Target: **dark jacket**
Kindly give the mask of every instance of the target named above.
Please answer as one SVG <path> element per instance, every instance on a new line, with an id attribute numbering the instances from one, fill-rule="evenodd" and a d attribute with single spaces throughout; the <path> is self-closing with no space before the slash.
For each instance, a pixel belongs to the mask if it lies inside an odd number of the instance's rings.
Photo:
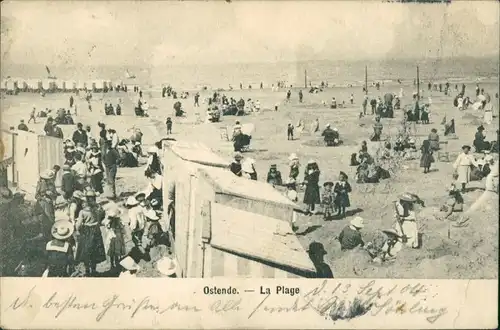
<path id="1" fill-rule="evenodd" d="M 86 132 L 82 130 L 82 131 L 77 130 L 73 133 L 72 140 L 75 144 L 76 145 L 79 143 L 83 144 L 84 147 L 86 147 L 88 142 L 88 140 Z"/>
<path id="2" fill-rule="evenodd" d="M 118 166 L 120 162 L 120 156 L 117 150 L 115 149 L 109 149 L 104 156 L 104 163 L 106 167 L 111 168 L 115 166 Z"/>

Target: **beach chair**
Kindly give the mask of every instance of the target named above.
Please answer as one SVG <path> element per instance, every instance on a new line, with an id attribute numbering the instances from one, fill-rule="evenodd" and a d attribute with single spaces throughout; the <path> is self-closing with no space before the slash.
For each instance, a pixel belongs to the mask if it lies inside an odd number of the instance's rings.
<path id="1" fill-rule="evenodd" d="M 448 141 L 439 141 L 440 149 L 439 151 L 438 149 L 437 156 L 438 161 L 445 162 L 450 162 L 450 156 L 447 146 L 448 148 Z"/>

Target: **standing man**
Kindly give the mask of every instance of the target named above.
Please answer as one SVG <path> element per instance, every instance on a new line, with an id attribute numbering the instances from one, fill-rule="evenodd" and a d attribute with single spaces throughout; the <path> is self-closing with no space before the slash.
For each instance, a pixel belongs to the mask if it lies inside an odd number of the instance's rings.
<path id="1" fill-rule="evenodd" d="M 365 95 L 363 101 L 362 105 L 363 109 L 363 114 L 366 115 L 366 110 L 368 103 L 368 95 Z"/>
<path id="2" fill-rule="evenodd" d="M 111 193 L 112 195 L 111 199 L 116 199 L 117 195 L 116 194 L 116 179 L 117 171 L 120 160 L 120 156 L 116 148 L 111 148 L 111 140 L 106 141 L 108 150 L 104 156 L 104 163 L 106 171 L 107 182 L 111 189 Z"/>
<path id="3" fill-rule="evenodd" d="M 47 136 L 51 136 L 53 131 L 53 119 L 50 115 L 47 119 L 46 123 L 44 127 L 44 131 Z"/>
<path id="4" fill-rule="evenodd" d="M 32 122 L 31 121 L 32 119 L 33 121 L 36 125 L 36 116 L 35 111 L 36 113 L 36 109 L 34 106 L 33 109 L 30 114 L 30 119 L 29 117 L 28 123 Z"/>
<path id="5" fill-rule="evenodd" d="M 72 95 L 71 95 L 69 99 L 69 107 L 72 108 L 74 103 L 74 99 Z"/>
<path id="6" fill-rule="evenodd" d="M 200 96 L 198 92 L 197 92 L 194 97 L 194 105 L 195 107 L 199 107 L 199 98 Z"/>
<path id="7" fill-rule="evenodd" d="M 302 103 L 303 101 L 303 93 L 301 89 L 299 92 L 299 102 Z"/>
<path id="8" fill-rule="evenodd" d="M 83 144 L 84 147 L 86 147 L 88 143 L 88 139 L 86 131 L 83 130 L 83 125 L 82 123 L 78 123 L 77 126 L 77 130 L 73 133 L 72 140 L 75 144 L 76 145 L 79 143 Z"/>

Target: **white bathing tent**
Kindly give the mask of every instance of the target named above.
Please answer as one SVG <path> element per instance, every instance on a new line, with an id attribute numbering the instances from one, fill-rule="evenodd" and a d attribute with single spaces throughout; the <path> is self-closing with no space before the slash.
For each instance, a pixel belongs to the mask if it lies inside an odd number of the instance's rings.
<path id="1" fill-rule="evenodd" d="M 99 90 L 103 90 L 105 85 L 105 84 L 104 80 L 100 79 L 98 79 L 93 81 L 93 88 L 91 89 Z"/>
<path id="2" fill-rule="evenodd" d="M 77 89 L 80 90 L 84 90 L 86 86 L 85 82 L 83 81 L 78 81 L 78 83 L 76 85 Z"/>
<path id="3" fill-rule="evenodd" d="M 21 90 L 25 90 L 27 88 L 27 84 L 25 79 L 23 78 L 13 78 L 17 87 L 17 89 Z"/>
<path id="4" fill-rule="evenodd" d="M 6 90 L 10 91 L 14 91 L 16 88 L 16 82 L 12 79 L 8 79 L 6 82 Z"/>
<path id="5" fill-rule="evenodd" d="M 64 91 L 65 89 L 65 81 L 61 79 L 57 79 L 54 81 L 55 87 L 58 90 Z"/>
<path id="6" fill-rule="evenodd" d="M 85 84 L 86 88 L 89 90 L 94 90 L 96 87 L 95 81 L 91 80 L 92 81 L 87 81 Z"/>
<path id="7" fill-rule="evenodd" d="M 41 90 L 42 88 L 42 81 L 39 79 L 29 79 L 27 82 L 27 86 L 29 90 Z"/>
<path id="8" fill-rule="evenodd" d="M 7 88 L 7 81 L 9 80 L 5 79 L 2 79 L 0 89 L 2 90 L 6 90 Z"/>
<path id="9" fill-rule="evenodd" d="M 68 91 L 73 91 L 76 87 L 77 84 L 76 83 L 74 80 L 66 80 L 65 83 L 65 90 Z"/>
<path id="10" fill-rule="evenodd" d="M 42 82 L 42 86 L 43 90 L 47 91 L 54 90 L 55 88 L 55 84 L 54 80 L 48 79 L 43 79 Z"/>

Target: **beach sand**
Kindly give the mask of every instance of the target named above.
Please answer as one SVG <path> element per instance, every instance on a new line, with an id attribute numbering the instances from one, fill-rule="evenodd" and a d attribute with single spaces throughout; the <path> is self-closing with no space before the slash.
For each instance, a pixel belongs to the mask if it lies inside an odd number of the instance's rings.
<path id="1" fill-rule="evenodd" d="M 117 130 L 119 137 L 129 137 L 131 127 L 138 126 L 144 133 L 144 144 L 149 145 L 165 137 L 165 118 L 171 116 L 174 120 L 173 137 L 179 140 L 194 140 L 201 141 L 229 160 L 233 156 L 232 143 L 220 140 L 219 129 L 233 126 L 236 120 L 255 125 L 250 151 L 244 156 L 255 158 L 259 181 L 264 181 L 270 165 L 276 163 L 283 176 L 288 176 L 288 155 L 292 152 L 297 153 L 302 164 L 300 179 L 302 178 L 305 163 L 310 159 L 316 160 L 321 170 L 320 182 L 337 180 L 340 171 L 346 172 L 353 189 L 350 198 L 352 206 L 347 210 L 348 219 L 324 221 L 321 214 L 310 217 L 300 215 L 297 222 L 299 239 L 306 248 L 313 240 L 323 243 L 328 254 L 324 257 L 336 277 L 389 278 L 498 278 L 498 202 L 473 214 L 468 228 L 451 228 L 451 239 L 447 239 L 449 224 L 429 217 L 419 219 L 422 234 L 422 247 L 418 249 L 404 249 L 393 263 L 378 265 L 371 263 L 365 252 L 342 252 L 335 238 L 355 214 L 364 218 L 367 224 L 361 232 L 365 241 L 370 241 L 379 230 L 390 228 L 393 223 L 393 202 L 399 193 L 407 191 L 417 193 L 426 202 L 426 209 L 439 207 L 446 199 L 446 189 L 452 181 L 452 163 L 435 162 L 431 168 L 431 173 L 424 175 L 417 160 L 391 164 L 391 178 L 378 184 L 357 184 L 354 179 L 356 168 L 349 166 L 350 155 L 358 151 L 361 141 L 367 140 L 372 131 L 373 116 L 358 119 L 363 93 L 360 87 L 350 88 L 329 88 L 318 94 L 311 94 L 304 89 L 304 102 L 299 104 L 295 87 L 290 104 L 284 102 L 286 89 L 275 92 L 268 90 L 235 90 L 224 93 L 229 97 L 259 100 L 262 111 L 241 117 L 224 116 L 221 123 L 196 123 L 195 111 L 200 113 L 200 120 L 204 120 L 206 104 L 194 109 L 192 95 L 186 100 L 180 100 L 188 114 L 187 118 L 177 119 L 172 114 L 173 99 L 161 98 L 160 91 L 144 91 L 144 96 L 155 109 L 150 109 L 150 118 L 138 118 L 133 115 L 132 101 L 133 93 L 108 93 L 104 97 L 94 94 L 93 113 L 88 112 L 85 100 L 77 100 L 79 114 L 75 120 L 92 126 L 93 134 L 98 135 L 97 121 L 101 120 Z M 455 118 L 458 139 L 449 141 L 448 148 L 453 162 L 462 144 L 472 144 L 476 128 L 481 122 L 482 113 L 471 109 L 459 113 L 453 105 L 453 96 L 446 96 L 442 93 L 424 91 L 424 102 L 431 96 L 431 125 L 414 125 L 413 134 L 419 147 L 432 128 L 436 128 L 444 141 L 441 119 L 446 115 L 448 120 Z M 37 110 L 48 108 L 68 107 L 69 94 L 55 94 L 44 97 L 34 94 L 23 93 L 17 96 L 6 96 L 2 100 L 2 127 L 16 126 L 21 118 L 28 119 L 31 108 L 36 105 Z M 320 123 L 320 131 L 327 122 L 338 129 L 345 145 L 333 148 L 324 147 L 319 133 L 304 132 L 293 141 L 287 141 L 286 127 L 289 122 L 295 125 L 301 118 L 308 129 L 316 117 Z M 146 182 L 141 169 L 119 169 L 118 174 L 117 189 L 126 195 L 143 188 Z M 395 119 L 382 119 L 385 137 L 395 137 L 402 119 L 402 111 L 395 111 Z M 104 102 L 110 101 L 115 105 L 118 98 L 122 98 L 122 117 L 105 117 L 102 110 Z M 480 196 L 484 182 L 471 182 L 471 191 L 464 195 L 466 209 Z M 399 93 L 400 86 L 381 86 L 380 92 L 370 87 L 369 97 L 382 96 L 388 92 Z M 482 83 L 481 87 L 489 92 L 498 111 L 498 101 L 494 95 L 499 87 L 498 83 Z M 495 131 L 498 127 L 498 118 L 494 122 L 486 127 L 487 140 L 496 140 Z M 329 104 L 333 95 L 339 103 L 346 102 L 346 108 L 333 110 L 321 103 Z M 405 86 L 402 107 L 410 103 L 414 86 Z M 43 124 L 27 125 L 38 132 L 43 131 Z M 466 93 L 473 96 L 475 84 L 468 84 Z M 214 92 L 202 91 L 200 101 Z M 351 92 L 355 98 L 355 105 L 348 104 Z M 276 103 L 280 104 L 277 113 L 273 110 Z"/>

